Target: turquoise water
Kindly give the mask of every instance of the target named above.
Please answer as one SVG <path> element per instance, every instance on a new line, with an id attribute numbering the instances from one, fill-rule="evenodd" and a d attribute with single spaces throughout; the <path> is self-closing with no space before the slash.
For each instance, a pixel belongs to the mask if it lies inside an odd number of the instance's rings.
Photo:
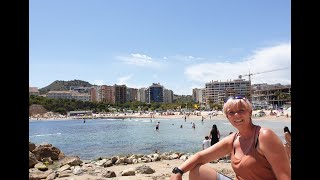
<path id="1" fill-rule="evenodd" d="M 116 155 L 135 154 L 151 154 L 156 150 L 161 153 L 170 151 L 189 152 L 193 153 L 201 150 L 204 137 L 208 135 L 213 124 L 216 124 L 220 132 L 222 138 L 228 135 L 230 131 L 237 131 L 227 120 L 206 120 L 203 122 L 200 120 L 193 121 L 197 127 L 194 130 L 192 127 L 192 121 L 181 119 L 152 119 L 142 118 L 140 119 L 127 119 L 123 120 L 115 119 L 87 119 L 85 123 L 81 120 L 38 121 L 29 121 L 29 140 L 36 144 L 45 143 L 49 143 L 58 148 L 68 156 L 78 156 L 83 160 L 89 160 L 101 157 L 107 157 Z M 270 128 L 283 140 L 283 127 L 287 126 L 291 129 L 291 121 L 254 121 L 253 119 L 254 124 Z M 155 131 L 156 122 L 160 122 L 160 126 L 159 131 Z M 183 124 L 183 128 L 179 127 Z"/>

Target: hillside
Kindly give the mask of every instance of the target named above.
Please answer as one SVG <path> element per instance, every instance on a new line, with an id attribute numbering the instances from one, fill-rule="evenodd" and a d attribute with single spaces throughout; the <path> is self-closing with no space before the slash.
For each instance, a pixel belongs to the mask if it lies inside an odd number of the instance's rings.
<path id="1" fill-rule="evenodd" d="M 49 91 L 59 91 L 68 90 L 71 88 L 69 87 L 76 86 L 85 87 L 89 87 L 93 86 L 88 82 L 80 80 L 63 81 L 57 80 L 55 81 L 49 85 L 43 88 L 39 89 L 40 94 L 44 94 L 48 92 Z"/>

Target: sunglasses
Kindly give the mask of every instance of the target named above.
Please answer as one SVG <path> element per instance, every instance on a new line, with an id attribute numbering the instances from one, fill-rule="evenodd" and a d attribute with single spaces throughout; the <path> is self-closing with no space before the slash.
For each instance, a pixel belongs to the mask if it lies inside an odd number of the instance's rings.
<path id="1" fill-rule="evenodd" d="M 229 97 L 225 100 L 225 104 L 228 100 L 233 99 L 241 99 L 246 100 L 248 99 L 244 96 L 239 96 L 241 95 L 237 96 L 233 96 L 235 97 L 231 96 Z"/>

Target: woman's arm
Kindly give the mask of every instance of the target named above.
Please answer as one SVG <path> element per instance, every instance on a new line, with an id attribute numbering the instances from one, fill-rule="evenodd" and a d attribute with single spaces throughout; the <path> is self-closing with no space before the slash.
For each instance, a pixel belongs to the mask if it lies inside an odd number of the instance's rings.
<path id="1" fill-rule="evenodd" d="M 205 164 L 224 156 L 232 151 L 233 136 L 229 135 L 217 143 L 210 147 L 204 150 L 200 151 L 192 156 L 180 165 L 179 168 L 180 169 L 184 172 L 188 172 L 189 171 L 195 167 L 200 164 Z M 182 176 L 178 173 L 179 174 L 173 174 L 170 178 L 170 180 L 180 180 Z"/>
<path id="2" fill-rule="evenodd" d="M 261 128 L 260 132 L 259 139 L 258 151 L 262 154 L 264 155 L 271 165 L 274 172 L 278 180 L 290 180 L 291 178 L 291 173 L 290 162 L 286 153 L 285 149 L 281 140 L 273 131 L 267 128 Z"/>

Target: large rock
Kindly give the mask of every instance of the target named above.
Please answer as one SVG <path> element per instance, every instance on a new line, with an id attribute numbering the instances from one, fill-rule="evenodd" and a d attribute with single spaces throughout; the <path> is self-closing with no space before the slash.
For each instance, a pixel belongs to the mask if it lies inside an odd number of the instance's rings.
<path id="1" fill-rule="evenodd" d="M 38 161 L 41 161 L 43 157 L 44 158 L 49 157 L 53 160 L 59 160 L 59 155 L 61 152 L 58 148 L 54 147 L 50 144 L 44 144 L 37 146 L 32 152 L 35 156 Z"/>
<path id="2" fill-rule="evenodd" d="M 143 165 L 141 166 L 135 168 L 137 169 L 135 169 L 138 173 L 143 174 L 151 174 L 156 173 L 154 172 L 156 171 L 149 166 Z"/>
<path id="3" fill-rule="evenodd" d="M 39 162 L 36 158 L 34 154 L 29 151 L 29 168 L 33 168 L 35 164 L 37 164 Z"/>
<path id="4" fill-rule="evenodd" d="M 36 147 L 37 146 L 33 143 L 29 142 L 29 151 L 32 152 Z"/>
<path id="5" fill-rule="evenodd" d="M 66 157 L 60 160 L 60 167 L 67 164 L 71 166 L 77 166 L 81 164 L 82 162 L 78 156 L 68 156 L 70 157 Z"/>

